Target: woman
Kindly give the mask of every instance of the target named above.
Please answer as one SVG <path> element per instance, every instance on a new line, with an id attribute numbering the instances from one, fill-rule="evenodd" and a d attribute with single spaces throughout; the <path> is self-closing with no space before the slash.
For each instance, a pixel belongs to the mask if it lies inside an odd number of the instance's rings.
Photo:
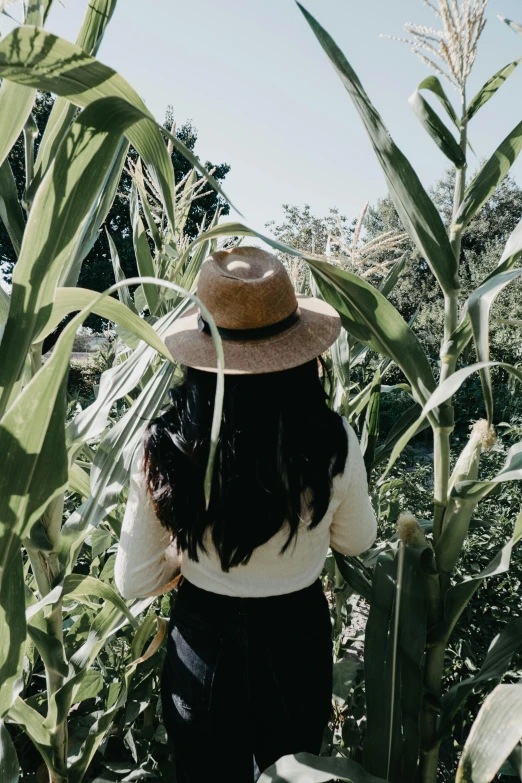
<path id="1" fill-rule="evenodd" d="M 320 578 L 329 545 L 344 554 L 357 555 L 369 548 L 376 536 L 376 520 L 369 501 L 366 474 L 357 436 L 345 418 L 329 409 L 319 375 L 320 356 L 340 335 L 340 318 L 334 309 L 319 298 L 296 296 L 286 270 L 277 258 L 257 248 L 238 248 L 214 253 L 201 267 L 197 294 L 214 318 L 222 338 L 225 361 L 224 407 L 209 506 L 205 511 L 203 483 L 207 463 L 216 379 L 216 354 L 207 324 L 195 306 L 175 322 L 165 341 L 174 359 L 184 368 L 184 381 L 171 390 L 172 408 L 150 423 L 136 456 L 116 564 L 116 584 L 126 599 L 164 593 L 181 567 L 181 577 L 171 618 L 162 681 L 162 704 L 165 727 L 174 748 L 177 783 L 197 783 L 210 780 L 251 783 L 281 756 L 306 751 L 318 755 L 332 707 L 332 633 L 329 609 Z"/>

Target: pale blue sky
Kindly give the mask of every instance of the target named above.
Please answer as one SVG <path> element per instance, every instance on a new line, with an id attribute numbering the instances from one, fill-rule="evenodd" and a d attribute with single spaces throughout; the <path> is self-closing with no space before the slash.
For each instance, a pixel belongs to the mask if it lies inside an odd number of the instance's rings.
<path id="1" fill-rule="evenodd" d="M 99 58 L 122 73 L 138 91 L 157 118 L 162 120 L 167 104 L 173 104 L 178 122 L 191 118 L 199 132 L 197 151 L 201 158 L 232 165 L 224 188 L 251 226 L 262 231 L 267 220 L 282 218 L 281 204 L 310 204 L 314 214 L 323 215 L 334 205 L 349 217 L 356 217 L 366 200 L 373 202 L 386 192 L 384 180 L 361 122 L 349 98 L 293 0 L 120 0 L 99 52 Z M 400 148 L 408 156 L 427 188 L 441 175 L 447 162 L 418 123 L 406 100 L 429 70 L 411 53 L 406 45 L 378 38 L 380 32 L 402 35 L 404 21 L 434 25 L 434 16 L 421 0 L 304 0 L 304 4 L 333 36 L 351 63 Z M 522 0 L 490 0 L 479 55 L 471 76 L 469 91 L 472 95 L 493 72 L 522 55 L 522 40 L 497 19 L 497 13 L 522 22 Z M 522 65 L 473 121 L 469 138 L 479 158 L 489 154 L 522 118 Z M 64 0 L 65 9 L 55 0 L 47 28 L 74 41 L 86 6 L 86 0 Z M 12 25 L 2 16 L 0 29 L 4 35 Z M 522 162 L 512 169 L 522 185 Z M 456 92 L 447 84 L 448 93 L 456 100 Z"/>

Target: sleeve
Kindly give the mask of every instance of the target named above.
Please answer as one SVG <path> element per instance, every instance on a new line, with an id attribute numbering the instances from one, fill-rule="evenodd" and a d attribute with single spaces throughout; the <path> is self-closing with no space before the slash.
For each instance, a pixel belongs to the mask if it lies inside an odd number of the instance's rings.
<path id="1" fill-rule="evenodd" d="M 367 477 L 363 456 L 356 433 L 346 419 L 342 417 L 348 437 L 348 453 L 346 466 L 340 490 L 342 498 L 340 503 L 334 513 L 330 528 L 330 546 L 344 555 L 356 556 L 367 550 L 375 541 L 377 533 L 377 521 L 369 497 Z"/>
<path id="2" fill-rule="evenodd" d="M 115 564 L 115 579 L 116 585 L 122 596 L 127 599 L 142 598 L 167 592 L 174 587 L 173 580 L 180 570 L 181 556 L 171 534 L 160 522 L 155 513 L 149 493 L 147 492 L 142 470 L 143 444 L 136 451 L 131 471 L 129 492 Z"/>

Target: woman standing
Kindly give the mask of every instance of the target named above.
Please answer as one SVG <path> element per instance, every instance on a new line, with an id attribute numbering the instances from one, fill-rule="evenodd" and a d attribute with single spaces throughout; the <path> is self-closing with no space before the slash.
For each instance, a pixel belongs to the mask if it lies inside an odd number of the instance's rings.
<path id="1" fill-rule="evenodd" d="M 296 296 L 285 268 L 276 257 L 256 248 L 238 248 L 214 253 L 201 267 L 197 293 L 216 321 L 223 343 L 226 375 L 223 412 L 209 508 L 205 510 L 203 483 L 208 458 L 217 366 L 210 330 L 195 306 L 175 322 L 165 341 L 174 359 L 184 368 L 184 381 L 171 390 L 172 408 L 149 424 L 135 461 L 116 565 L 116 584 L 126 599 L 165 592 L 180 567 L 182 574 L 171 619 L 162 680 L 162 706 L 166 730 L 174 748 L 177 783 L 197 783 L 210 780 L 251 783 L 281 756 L 306 751 L 318 755 L 332 707 L 332 629 L 328 604 L 319 578 L 330 546 L 344 554 L 359 555 L 374 542 L 377 524 L 369 500 L 365 468 L 357 437 L 345 418 L 329 409 L 319 372 L 320 356 L 339 336 L 341 322 L 335 310 L 319 298 Z"/>

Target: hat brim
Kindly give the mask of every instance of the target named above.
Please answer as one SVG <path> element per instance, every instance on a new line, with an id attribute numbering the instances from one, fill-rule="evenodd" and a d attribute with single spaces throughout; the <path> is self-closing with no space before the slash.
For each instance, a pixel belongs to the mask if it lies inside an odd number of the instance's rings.
<path id="1" fill-rule="evenodd" d="M 268 338 L 257 340 L 222 340 L 224 356 L 224 374 L 258 374 L 284 370 L 300 365 L 320 355 L 336 341 L 341 329 L 341 320 L 336 310 L 320 298 L 297 295 L 297 301 L 300 311 L 300 319 L 287 330 Z M 213 340 L 210 334 L 198 331 L 198 306 L 193 306 L 181 317 L 177 319 L 164 337 L 164 341 L 174 360 L 180 364 L 206 371 L 217 372 L 217 358 Z"/>

